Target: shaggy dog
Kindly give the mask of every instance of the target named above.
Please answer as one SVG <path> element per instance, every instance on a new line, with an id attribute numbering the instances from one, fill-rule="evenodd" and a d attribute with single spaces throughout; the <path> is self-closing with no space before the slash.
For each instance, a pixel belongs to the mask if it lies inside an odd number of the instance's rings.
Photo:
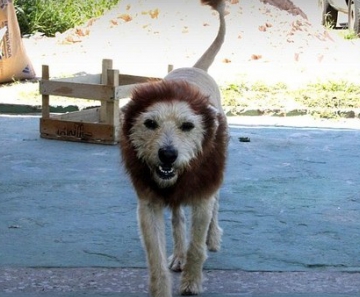
<path id="1" fill-rule="evenodd" d="M 220 26 L 217 36 L 212 44 L 192 68 L 182 68 L 172 71 L 162 80 L 139 85 L 133 92 L 131 100 L 123 109 L 123 119 L 120 144 L 125 167 L 130 176 L 138 197 L 138 220 L 144 246 L 146 251 L 150 277 L 150 292 L 152 297 L 168 297 L 172 296 L 171 277 L 168 268 L 174 271 L 182 271 L 180 292 L 184 295 L 194 295 L 202 292 L 202 268 L 206 258 L 206 247 L 212 252 L 220 249 L 222 231 L 217 220 L 219 189 L 222 183 L 226 159 L 228 138 L 226 118 L 221 108 L 220 93 L 216 83 L 207 73 L 224 40 L 225 33 L 224 4 L 222 0 L 202 0 L 203 3 L 209 5 L 219 13 Z M 172 220 L 174 247 L 173 253 L 167 264 L 163 211 L 166 206 L 172 210 Z M 186 241 L 186 224 L 182 205 L 191 206 L 191 236 L 188 245 Z"/>

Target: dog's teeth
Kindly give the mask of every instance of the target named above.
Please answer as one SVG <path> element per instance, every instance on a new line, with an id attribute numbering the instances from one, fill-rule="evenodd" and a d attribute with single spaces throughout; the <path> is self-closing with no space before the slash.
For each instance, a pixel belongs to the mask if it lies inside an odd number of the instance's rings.
<path id="1" fill-rule="evenodd" d="M 169 170 L 162 169 L 164 168 L 161 166 L 159 166 L 159 170 L 163 173 L 166 174 L 170 174 L 174 172 L 174 169 L 172 168 Z"/>

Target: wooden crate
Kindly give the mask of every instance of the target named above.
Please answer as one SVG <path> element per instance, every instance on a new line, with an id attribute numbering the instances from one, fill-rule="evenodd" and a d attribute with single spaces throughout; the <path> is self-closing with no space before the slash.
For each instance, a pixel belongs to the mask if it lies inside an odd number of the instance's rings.
<path id="1" fill-rule="evenodd" d="M 85 142 L 103 144 L 116 144 L 119 140 L 119 100 L 128 97 L 136 84 L 149 82 L 150 77 L 119 74 L 119 71 L 112 69 L 112 60 L 105 59 L 102 64 L 102 73 L 97 75 L 89 75 L 77 77 L 61 79 L 49 79 L 49 67 L 43 64 L 42 71 L 42 78 L 40 82 L 40 93 L 42 96 L 42 116 L 40 119 L 40 136 L 44 138 L 69 141 Z M 101 107 L 58 115 L 50 114 L 50 95 L 95 100 L 101 101 Z"/>

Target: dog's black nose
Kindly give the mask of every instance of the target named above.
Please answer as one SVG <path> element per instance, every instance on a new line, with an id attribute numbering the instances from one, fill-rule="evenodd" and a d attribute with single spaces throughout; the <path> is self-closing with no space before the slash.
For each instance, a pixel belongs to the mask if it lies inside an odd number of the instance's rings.
<path id="1" fill-rule="evenodd" d="M 161 162 L 165 164 L 170 164 L 174 163 L 178 156 L 178 150 L 171 146 L 167 146 L 167 147 L 160 148 L 158 151 L 158 155 Z"/>

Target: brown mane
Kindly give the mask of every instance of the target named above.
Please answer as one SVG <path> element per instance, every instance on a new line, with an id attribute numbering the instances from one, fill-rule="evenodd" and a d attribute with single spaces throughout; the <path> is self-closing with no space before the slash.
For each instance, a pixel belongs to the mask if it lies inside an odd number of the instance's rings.
<path id="1" fill-rule="evenodd" d="M 132 99 L 126 107 L 121 134 L 122 158 L 133 183 L 140 197 L 146 196 L 147 199 L 162 199 L 165 204 L 172 206 L 184 203 L 189 203 L 194 199 L 208 198 L 218 189 L 222 182 L 226 156 L 226 148 L 228 139 L 226 117 L 222 114 L 216 113 L 213 108 L 209 108 L 209 98 L 198 90 L 198 88 L 185 81 L 178 81 L 165 80 L 158 82 L 154 82 L 137 87 L 133 93 Z M 169 188 L 159 188 L 152 178 L 151 172 L 146 164 L 137 158 L 136 153 L 130 141 L 129 137 L 130 131 L 136 118 L 149 107 L 156 102 L 170 102 L 174 100 L 187 102 L 196 114 L 203 115 L 205 132 L 203 143 L 203 153 L 191 162 L 189 167 L 179 177 L 175 185 Z"/>

